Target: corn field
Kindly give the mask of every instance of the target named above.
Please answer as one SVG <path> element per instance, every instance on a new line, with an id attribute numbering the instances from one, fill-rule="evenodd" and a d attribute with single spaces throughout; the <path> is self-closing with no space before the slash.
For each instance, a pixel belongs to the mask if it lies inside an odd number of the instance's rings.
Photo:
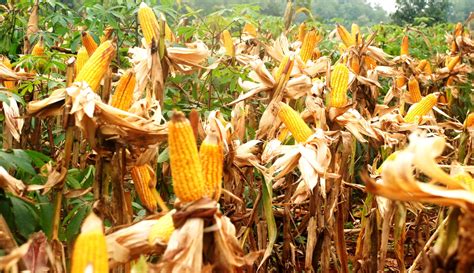
<path id="1" fill-rule="evenodd" d="M 328 25 L 309 17 L 302 23 L 294 21 L 299 10 L 289 2 L 281 18 L 252 17 L 242 10 L 203 19 L 191 9 L 181 15 L 171 9 L 140 2 L 110 10 L 111 17 L 90 18 L 99 8 L 84 9 L 76 19 L 60 19 L 44 12 L 47 7 L 67 18 L 68 8 L 36 0 L 26 5 L 1 4 L 0 29 L 10 36 L 13 49 L 0 55 L 0 91 L 3 148 L 0 153 L 0 270 L 6 272 L 310 272 L 474 272 L 474 70 L 474 13 L 463 22 L 429 27 L 378 25 L 367 27 L 340 24 Z M 114 14 L 120 8 L 125 17 Z"/>

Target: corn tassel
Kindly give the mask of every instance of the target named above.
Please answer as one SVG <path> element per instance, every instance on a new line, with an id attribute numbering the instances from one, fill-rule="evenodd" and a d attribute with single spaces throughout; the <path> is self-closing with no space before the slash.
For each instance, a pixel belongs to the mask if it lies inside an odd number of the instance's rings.
<path id="1" fill-rule="evenodd" d="M 187 120 L 182 112 L 175 112 L 173 115 L 171 120 L 168 124 L 168 136 L 169 152 L 174 191 L 177 197 L 183 202 L 190 202 L 195 201 L 205 196 L 205 185 L 204 178 L 193 131 L 190 122 Z"/>
<path id="2" fill-rule="evenodd" d="M 320 38 L 316 31 L 314 30 L 313 30 L 306 34 L 302 45 L 300 50 L 300 54 L 301 60 L 305 63 L 312 57 L 313 51 L 316 45 Z"/>
<path id="3" fill-rule="evenodd" d="M 172 210 L 158 219 L 156 223 L 151 228 L 148 236 L 148 240 L 150 245 L 157 245 L 155 244 L 165 245 L 167 244 L 171 236 L 175 230 L 173 219 L 173 216 L 176 211 Z"/>
<path id="4" fill-rule="evenodd" d="M 128 111 L 131 106 L 133 102 L 133 94 L 135 89 L 136 81 L 135 73 L 131 70 L 128 70 L 119 80 L 114 94 L 112 98 L 111 105 L 124 111 Z"/>
<path id="5" fill-rule="evenodd" d="M 333 70 L 331 74 L 330 81 L 331 88 L 329 104 L 330 107 L 344 107 L 347 103 L 347 94 L 346 94 L 349 82 L 349 69 L 343 63 L 339 63 L 335 65 Z"/>
<path id="6" fill-rule="evenodd" d="M 305 22 L 304 22 L 300 24 L 298 28 L 298 40 L 302 43 L 303 43 L 306 35 L 306 26 Z"/>
<path id="7" fill-rule="evenodd" d="M 140 166 L 133 166 L 131 170 L 131 174 L 133 182 L 134 182 L 134 186 L 141 202 L 149 211 L 153 212 L 157 210 L 157 202 L 155 198 L 154 192 L 155 190 L 156 182 L 153 178 L 150 172 L 152 172 L 150 165 L 142 165 Z"/>
<path id="8" fill-rule="evenodd" d="M 140 23 L 141 29 L 147 45 L 151 44 L 154 39 L 156 44 L 159 40 L 159 24 L 156 16 L 153 10 L 143 1 L 140 5 L 138 12 L 138 19 Z"/>
<path id="9" fill-rule="evenodd" d="M 45 51 L 44 44 L 44 42 L 42 38 L 41 37 L 37 43 L 36 43 L 31 52 L 31 55 L 36 56 L 43 56 Z"/>
<path id="10" fill-rule="evenodd" d="M 422 117 L 430 112 L 432 108 L 436 105 L 437 101 L 437 95 L 433 94 L 429 94 L 421 99 L 420 102 L 417 103 L 411 106 L 406 115 L 404 118 L 405 122 L 412 123 L 416 122 L 417 121 Z"/>
<path id="11" fill-rule="evenodd" d="M 407 55 L 409 55 L 409 39 L 407 35 L 405 35 L 402 40 L 400 52 L 400 56 Z"/>
<path id="12" fill-rule="evenodd" d="M 408 89 L 410 97 L 413 103 L 414 102 L 419 102 L 422 98 L 421 94 L 418 80 L 414 77 L 412 76 L 409 81 L 408 85 Z"/>
<path id="13" fill-rule="evenodd" d="M 469 114 L 466 118 L 464 122 L 464 128 L 468 128 L 474 126 L 474 112 L 473 112 Z"/>
<path id="14" fill-rule="evenodd" d="M 3 83 L 4 87 L 10 90 L 15 89 L 16 87 L 16 81 L 10 81 L 4 80 Z M 12 69 L 12 66 L 10 60 L 5 56 L 0 56 L 0 60 L 7 68 Z"/>
<path id="15" fill-rule="evenodd" d="M 447 65 L 448 70 L 451 71 L 453 70 L 458 63 L 460 63 L 461 59 L 461 56 L 459 55 L 456 56 L 450 59 Z"/>
<path id="16" fill-rule="evenodd" d="M 82 44 L 86 49 L 88 53 L 89 56 L 93 56 L 92 55 L 98 47 L 98 46 L 94 39 L 90 33 L 86 31 L 83 31 L 81 35 L 81 38 Z"/>
<path id="17" fill-rule="evenodd" d="M 199 156 L 201 161 L 207 195 L 208 196 L 216 201 L 219 200 L 221 194 L 223 169 L 224 153 L 222 144 L 219 139 L 217 135 L 213 134 L 208 134 L 201 145 L 199 152 Z"/>
<path id="18" fill-rule="evenodd" d="M 230 56 L 231 57 L 235 57 L 235 49 L 232 38 L 230 33 L 227 29 L 222 32 L 221 37 L 224 47 L 226 51 L 226 55 Z"/>
<path id="19" fill-rule="evenodd" d="M 108 258 L 106 239 L 103 230 L 103 225 L 101 219 L 92 212 L 84 221 L 81 230 L 81 232 L 75 241 L 73 253 L 71 263 L 72 261 L 71 273 L 82 273 L 86 272 L 103 273 L 109 273 Z"/>
<path id="20" fill-rule="evenodd" d="M 114 55 L 115 49 L 111 41 L 108 40 L 101 44 L 90 57 L 85 64 L 77 76 L 74 82 L 86 81 L 90 87 L 93 91 L 97 92 L 100 85 L 100 81 L 107 71 L 110 63 Z"/>
<path id="21" fill-rule="evenodd" d="M 349 47 L 355 44 L 355 41 L 352 36 L 347 30 L 344 26 L 337 24 L 337 31 L 340 38 L 346 47 Z"/>
<path id="22" fill-rule="evenodd" d="M 354 43 L 358 45 L 362 43 L 362 37 L 361 35 L 359 26 L 357 24 L 353 23 L 351 26 L 351 38 L 356 42 Z"/>
<path id="23" fill-rule="evenodd" d="M 377 66 L 377 64 L 375 59 L 369 56 L 365 56 L 364 59 L 365 67 L 369 70 L 375 69 Z"/>
<path id="24" fill-rule="evenodd" d="M 242 33 L 250 36 L 256 38 L 257 36 L 257 31 L 256 27 L 252 24 L 250 23 L 246 23 L 244 26 Z"/>
<path id="25" fill-rule="evenodd" d="M 100 43 L 106 42 L 105 41 L 110 39 L 113 33 L 113 29 L 114 30 L 111 26 L 108 26 L 104 29 L 103 36 L 100 37 Z"/>
<path id="26" fill-rule="evenodd" d="M 77 53 L 75 65 L 75 75 L 78 75 L 89 58 L 88 52 L 84 46 L 82 46 L 78 51 Z"/>
<path id="27" fill-rule="evenodd" d="M 299 113 L 294 110 L 287 104 L 280 102 L 279 107 L 278 116 L 292 134 L 294 138 L 297 142 L 304 142 L 314 133 L 310 128 L 304 121 L 301 117 Z"/>

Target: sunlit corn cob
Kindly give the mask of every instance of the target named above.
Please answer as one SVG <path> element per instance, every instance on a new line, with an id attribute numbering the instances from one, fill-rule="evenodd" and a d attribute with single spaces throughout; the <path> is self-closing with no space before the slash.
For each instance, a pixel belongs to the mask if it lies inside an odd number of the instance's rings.
<path id="1" fill-rule="evenodd" d="M 468 173 L 463 171 L 453 176 L 454 179 L 458 181 L 462 184 L 466 186 L 469 191 L 474 192 L 474 178 Z"/>
<path id="2" fill-rule="evenodd" d="M 174 34 L 169 26 L 167 22 L 165 22 L 165 40 L 172 42 L 173 42 L 177 39 L 176 38 Z"/>
<path id="3" fill-rule="evenodd" d="M 421 60 L 418 64 L 416 68 L 417 70 L 422 71 L 423 71 L 428 62 L 426 61 L 428 60 Z"/>
<path id="4" fill-rule="evenodd" d="M 112 35 L 114 29 L 110 26 L 108 26 L 104 29 L 103 34 L 100 38 L 100 43 L 106 42 L 105 41 L 110 39 Z"/>
<path id="5" fill-rule="evenodd" d="M 219 200 L 221 192 L 222 184 L 223 167 L 224 155 L 223 146 L 217 135 L 212 134 L 208 134 L 200 146 L 199 155 L 202 166 L 202 169 L 204 177 L 207 196 L 215 200 Z"/>
<path id="6" fill-rule="evenodd" d="M 405 122 L 411 123 L 415 122 L 421 117 L 429 113 L 434 106 L 436 105 L 437 101 L 437 95 L 433 94 L 429 94 L 421 99 L 419 102 L 411 106 L 406 115 L 404 118 Z"/>
<path id="7" fill-rule="evenodd" d="M 133 102 L 133 95 L 136 83 L 135 73 L 130 69 L 121 77 L 115 89 L 115 92 L 112 98 L 111 105 L 124 111 L 128 111 L 131 106 Z"/>
<path id="8" fill-rule="evenodd" d="M 423 71 L 425 74 L 431 75 L 432 73 L 432 71 L 430 63 L 427 61 L 426 65 L 424 66 Z"/>
<path id="9" fill-rule="evenodd" d="M 140 5 L 138 12 L 138 19 L 147 45 L 151 44 L 154 39 L 156 44 L 159 39 L 159 24 L 155 14 L 153 10 L 143 1 Z"/>
<path id="10" fill-rule="evenodd" d="M 351 68 L 357 75 L 360 71 L 360 67 L 359 60 L 357 57 L 358 56 L 353 56 L 350 58 L 350 62 Z"/>
<path id="11" fill-rule="evenodd" d="M 466 118 L 464 122 L 464 128 L 468 128 L 474 126 L 474 112 L 473 112 L 469 114 Z"/>
<path id="12" fill-rule="evenodd" d="M 330 78 L 331 91 L 329 95 L 329 107 L 341 107 L 347 105 L 347 90 L 349 82 L 349 69 L 343 63 L 339 63 L 335 65 Z"/>
<path id="13" fill-rule="evenodd" d="M 357 24 L 353 23 L 351 26 L 351 34 L 352 38 L 355 42 L 356 44 L 360 44 L 362 43 L 362 39 L 359 26 Z"/>
<path id="14" fill-rule="evenodd" d="M 285 79 L 284 77 L 283 81 L 286 82 L 289 80 L 294 64 L 294 58 L 289 56 L 284 56 L 284 57 L 281 62 L 275 76 L 275 79 L 277 83 L 279 82 L 282 75 L 285 74 Z"/>
<path id="15" fill-rule="evenodd" d="M 161 245 L 166 245 L 175 229 L 173 219 L 173 214 L 177 211 L 172 210 L 158 219 L 156 224 L 151 227 L 148 237 L 149 244 L 152 245 L 160 244 Z"/>
<path id="16" fill-rule="evenodd" d="M 377 66 L 376 60 L 373 58 L 369 56 L 365 56 L 364 58 L 364 62 L 367 68 L 370 69 L 375 69 Z"/>
<path id="17" fill-rule="evenodd" d="M 285 55 L 282 60 L 275 75 L 275 81 L 278 82 L 280 77 L 290 58 L 288 55 Z"/>
<path id="18" fill-rule="evenodd" d="M 106 243 L 106 239 L 103 232 L 103 227 L 101 219 L 97 217 L 93 212 L 84 220 L 81 230 L 81 232 L 75 241 L 73 253 L 71 263 L 72 261 L 71 273 L 82 273 L 86 272 L 103 273 L 109 273 L 107 248 Z"/>
<path id="19" fill-rule="evenodd" d="M 190 122 L 187 120 L 182 112 L 175 112 L 168 124 L 168 136 L 169 152 L 174 191 L 177 197 L 183 202 L 191 202 L 199 199 L 205 196 L 205 185 L 204 178 L 193 131 Z"/>
<path id="20" fill-rule="evenodd" d="M 456 56 L 450 59 L 447 65 L 448 70 L 451 71 L 452 71 L 457 64 L 461 61 L 461 56 L 459 55 Z"/>
<path id="21" fill-rule="evenodd" d="M 399 88 L 403 88 L 401 87 L 405 86 L 406 82 L 406 78 L 402 75 L 398 76 L 396 78 L 396 87 Z"/>
<path id="22" fill-rule="evenodd" d="M 355 41 L 352 36 L 347 30 L 344 26 L 337 24 L 337 31 L 339 36 L 346 47 L 349 47 L 355 44 Z"/>
<path id="23" fill-rule="evenodd" d="M 45 51 L 44 44 L 44 42 L 42 38 L 41 37 L 37 43 L 36 43 L 31 52 L 31 55 L 36 56 L 43 56 Z"/>
<path id="24" fill-rule="evenodd" d="M 280 102 L 279 107 L 278 116 L 292 134 L 294 138 L 298 142 L 305 142 L 313 133 L 309 126 L 304 122 L 299 113 L 294 110 L 287 104 Z"/>
<path id="25" fill-rule="evenodd" d="M 89 58 L 88 52 L 84 46 L 81 46 L 78 51 L 77 53 L 75 65 L 75 75 L 78 75 Z"/>
<path id="26" fill-rule="evenodd" d="M 246 23 L 244 26 L 242 33 L 243 32 L 245 34 L 249 35 L 253 37 L 257 37 L 257 31 L 256 27 L 252 24 L 250 23 Z"/>
<path id="27" fill-rule="evenodd" d="M 86 31 L 83 31 L 81 35 L 81 38 L 82 44 L 86 49 L 88 53 L 89 56 L 93 56 L 92 55 L 98 47 L 98 46 L 94 39 L 90 33 Z"/>
<path id="28" fill-rule="evenodd" d="M 305 63 L 312 57 L 313 51 L 319 39 L 319 36 L 315 30 L 313 30 L 308 33 L 305 36 L 303 43 L 301 47 L 300 54 L 301 60 Z"/>
<path id="29" fill-rule="evenodd" d="M 224 47 L 226 51 L 226 55 L 233 57 L 235 57 L 235 49 L 232 38 L 230 33 L 227 29 L 222 32 L 221 37 Z"/>
<path id="30" fill-rule="evenodd" d="M 289 129 L 286 127 L 282 129 L 278 135 L 277 138 L 280 142 L 282 142 L 287 138 L 289 133 L 290 133 Z"/>
<path id="31" fill-rule="evenodd" d="M 305 22 L 304 22 L 300 24 L 298 28 L 298 39 L 302 44 L 304 41 L 304 39 L 306 35 L 306 26 Z"/>
<path id="32" fill-rule="evenodd" d="M 408 89 L 410 97 L 413 103 L 414 102 L 419 102 L 422 98 L 421 94 L 418 80 L 414 77 L 412 76 L 409 81 L 408 84 Z"/>
<path id="33" fill-rule="evenodd" d="M 400 51 L 400 56 L 407 55 L 409 55 L 409 39 L 407 35 L 405 35 L 402 40 Z"/>
<path id="34" fill-rule="evenodd" d="M 101 44 L 89 58 L 79 73 L 76 77 L 75 82 L 85 81 L 90 85 L 91 89 L 97 92 L 100 85 L 101 80 L 107 71 L 110 63 L 114 55 L 115 49 L 111 41 L 109 40 Z"/>
<path id="35" fill-rule="evenodd" d="M 10 90 L 15 89 L 16 85 L 16 81 L 3 81 L 3 83 L 4 87 Z M 12 69 L 12 66 L 10 60 L 5 56 L 1 56 L 0 54 L 0 60 L 7 68 Z"/>
<path id="36" fill-rule="evenodd" d="M 155 182 L 150 172 L 152 171 L 148 165 L 142 165 L 140 166 L 133 166 L 131 169 L 131 173 L 132 179 L 134 183 L 135 188 L 141 202 L 148 210 L 152 212 L 156 211 L 157 207 L 157 201 L 154 194 L 156 181 Z"/>

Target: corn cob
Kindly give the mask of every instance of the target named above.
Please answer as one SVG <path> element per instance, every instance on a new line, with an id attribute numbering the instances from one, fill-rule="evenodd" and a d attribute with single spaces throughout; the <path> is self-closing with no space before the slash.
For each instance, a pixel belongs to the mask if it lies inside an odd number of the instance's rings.
<path id="1" fill-rule="evenodd" d="M 173 42 L 177 39 L 176 38 L 174 34 L 170 28 L 167 22 L 165 20 L 165 40 L 172 42 Z"/>
<path id="2" fill-rule="evenodd" d="M 352 36 L 347 30 L 344 26 L 337 24 L 337 31 L 340 38 L 346 47 L 349 47 L 355 44 L 355 41 Z"/>
<path id="3" fill-rule="evenodd" d="M 409 81 L 408 85 L 408 89 L 412 102 L 418 102 L 420 101 L 422 97 L 421 94 L 418 80 L 414 77 L 412 76 Z"/>
<path id="4" fill-rule="evenodd" d="M 294 138 L 297 142 L 305 142 L 313 133 L 309 126 L 304 122 L 299 113 L 294 110 L 288 105 L 280 101 L 279 106 L 278 116 L 292 134 Z"/>
<path id="5" fill-rule="evenodd" d="M 451 48 L 450 50 L 452 55 L 457 53 L 458 49 L 458 48 L 457 44 L 455 40 L 454 39 L 451 43 Z"/>
<path id="6" fill-rule="evenodd" d="M 16 81 L 10 81 L 4 80 L 3 83 L 4 87 L 10 90 L 15 89 L 16 87 Z M 1 56 L 0 54 L 0 60 L 7 68 L 12 69 L 12 66 L 10 60 L 5 56 Z"/>
<path id="7" fill-rule="evenodd" d="M 219 139 L 217 135 L 213 134 L 208 134 L 201 145 L 199 152 L 200 162 L 201 160 L 202 167 L 205 183 L 207 195 L 208 196 L 217 201 L 220 197 L 222 185 L 223 163 L 224 157 L 224 153 L 222 144 Z"/>
<path id="8" fill-rule="evenodd" d="M 103 232 L 103 227 L 101 219 L 97 217 L 93 212 L 84 221 L 80 233 L 75 242 L 73 251 L 71 273 L 82 273 L 86 272 L 103 273 L 108 273 L 109 268 L 108 263 L 108 256 L 106 243 L 106 239 Z"/>
<path id="9" fill-rule="evenodd" d="M 304 22 L 300 24 L 298 28 L 298 39 L 302 44 L 304 41 L 304 39 L 306 35 L 306 26 L 305 22 Z"/>
<path id="10" fill-rule="evenodd" d="M 277 139 L 281 142 L 282 142 L 288 137 L 289 131 L 287 127 L 284 127 L 280 132 L 277 137 Z"/>
<path id="11" fill-rule="evenodd" d="M 75 75 L 78 75 L 89 58 L 88 52 L 84 46 L 82 46 L 78 51 L 77 53 L 75 65 Z"/>
<path id="12" fill-rule="evenodd" d="M 300 55 L 301 59 L 305 64 L 312 56 L 312 54 L 315 47 L 320 38 L 316 31 L 314 30 L 313 30 L 306 34 L 302 45 L 300 51 Z"/>
<path id="13" fill-rule="evenodd" d="M 115 49 L 111 41 L 108 40 L 101 44 L 94 53 L 87 61 L 79 73 L 76 77 L 75 82 L 85 81 L 90 85 L 91 89 L 97 92 L 100 85 L 100 81 L 105 74 L 114 55 Z"/>
<path id="14" fill-rule="evenodd" d="M 331 74 L 330 81 L 331 88 L 329 104 L 330 107 L 341 107 L 347 105 L 347 94 L 346 94 L 348 86 L 349 80 L 349 70 L 343 63 L 339 63 L 335 65 L 333 70 Z"/>
<path id="15" fill-rule="evenodd" d="M 135 74 L 132 70 L 128 70 L 119 80 L 114 94 L 112 98 L 111 105 L 124 111 L 128 111 L 131 106 L 133 102 L 133 95 L 136 83 L 136 79 Z"/>
<path id="16" fill-rule="evenodd" d="M 321 57 L 321 53 L 319 49 L 316 46 L 313 50 L 312 55 L 312 59 L 315 60 L 319 59 Z"/>
<path id="17" fill-rule="evenodd" d="M 222 32 L 221 37 L 224 47 L 226 51 L 226 55 L 233 57 L 235 57 L 235 49 L 232 38 L 230 33 L 227 29 Z"/>
<path id="18" fill-rule="evenodd" d="M 278 82 L 280 78 L 281 74 L 282 74 L 284 69 L 288 63 L 288 62 L 290 59 L 291 58 L 287 55 L 285 55 L 282 60 L 275 75 L 275 81 Z"/>
<path id="19" fill-rule="evenodd" d="M 400 52 L 400 56 L 407 55 L 409 55 L 409 39 L 407 35 L 405 35 L 402 40 Z"/>
<path id="20" fill-rule="evenodd" d="M 173 220 L 173 216 L 176 211 L 172 210 L 160 218 L 156 222 L 151 228 L 148 236 L 148 240 L 150 245 L 154 245 L 158 244 L 162 245 L 166 245 L 175 229 Z"/>
<path id="21" fill-rule="evenodd" d="M 423 71 L 425 74 L 431 75 L 432 73 L 432 71 L 430 63 L 427 61 L 426 65 L 424 66 Z"/>
<path id="22" fill-rule="evenodd" d="M 412 123 L 417 121 L 421 117 L 429 113 L 434 106 L 436 105 L 437 101 L 437 95 L 433 94 L 429 94 L 421 99 L 419 102 L 411 106 L 404 118 L 405 122 Z"/>
<path id="23" fill-rule="evenodd" d="M 352 39 L 356 42 L 354 43 L 358 45 L 362 43 L 362 39 L 359 26 L 357 24 L 353 23 L 351 26 L 351 33 Z"/>
<path id="24" fill-rule="evenodd" d="M 100 43 L 106 42 L 105 41 L 110 39 L 113 33 L 113 29 L 114 30 L 111 26 L 107 26 L 104 30 L 103 34 L 100 38 Z"/>
<path id="25" fill-rule="evenodd" d="M 244 25 L 243 32 L 243 33 L 249 35 L 253 37 L 257 37 L 257 31 L 256 27 L 252 24 L 251 23 L 247 23 Z"/>
<path id="26" fill-rule="evenodd" d="M 205 185 L 201 163 L 199 159 L 198 151 L 196 146 L 196 142 L 190 122 L 187 120 L 182 112 L 175 112 L 173 115 L 171 120 L 168 124 L 168 136 L 169 152 L 174 191 L 177 197 L 183 202 L 191 202 L 199 199 L 205 196 Z"/>
<path id="27" fill-rule="evenodd" d="M 154 39 L 156 44 L 159 39 L 159 24 L 155 14 L 153 10 L 143 1 L 140 5 L 138 12 L 138 17 L 143 34 L 147 45 L 151 44 Z"/>
<path id="28" fill-rule="evenodd" d="M 376 60 L 373 58 L 369 56 L 365 56 L 364 59 L 364 63 L 365 63 L 367 68 L 370 69 L 375 69 L 377 66 Z"/>
<path id="29" fill-rule="evenodd" d="M 155 187 L 156 183 L 150 174 L 151 170 L 152 171 L 149 165 L 143 165 L 139 166 L 133 166 L 131 169 L 131 173 L 132 179 L 134 183 L 135 188 L 141 202 L 148 210 L 152 212 L 156 211 L 157 207 L 157 202 L 154 195 Z"/>
<path id="30" fill-rule="evenodd" d="M 81 35 L 81 40 L 84 47 L 85 47 L 87 51 L 89 56 L 93 56 L 92 55 L 98 47 L 98 46 L 94 39 L 87 31 L 83 31 Z"/>
<path id="31" fill-rule="evenodd" d="M 454 37 L 460 36 L 462 34 L 463 30 L 463 26 L 461 22 L 458 22 L 456 25 L 454 32 Z"/>
<path id="32" fill-rule="evenodd" d="M 423 71 L 427 64 L 428 63 L 427 60 L 421 60 L 418 64 L 416 68 L 416 70 Z"/>
<path id="33" fill-rule="evenodd" d="M 398 76 L 396 78 L 396 87 L 399 88 L 403 88 L 401 87 L 405 86 L 406 82 L 406 78 L 402 75 Z"/>
<path id="34" fill-rule="evenodd" d="M 466 118 L 464 122 L 464 127 L 467 128 L 474 126 L 474 112 L 473 112 L 469 114 Z"/>
<path id="35" fill-rule="evenodd" d="M 466 187 L 469 191 L 474 192 L 474 178 L 468 173 L 463 171 L 453 176 L 453 178 L 459 182 Z"/>
<path id="36" fill-rule="evenodd" d="M 450 59 L 447 65 L 448 70 L 451 71 L 455 68 L 455 67 L 461 60 L 461 56 L 459 55 L 456 56 Z"/>
<path id="37" fill-rule="evenodd" d="M 357 57 L 358 56 L 353 56 L 350 58 L 350 62 L 351 68 L 357 75 L 360 71 L 360 66 L 359 61 Z"/>
<path id="38" fill-rule="evenodd" d="M 293 57 L 288 56 L 284 56 L 275 75 L 275 79 L 277 83 L 281 80 L 281 77 L 284 73 L 285 77 L 282 81 L 286 82 L 290 79 L 289 78 L 294 65 L 294 61 Z"/>
<path id="39" fill-rule="evenodd" d="M 42 38 L 41 37 L 37 43 L 36 43 L 31 52 L 31 55 L 36 56 L 43 56 L 45 51 L 44 44 L 44 42 Z"/>

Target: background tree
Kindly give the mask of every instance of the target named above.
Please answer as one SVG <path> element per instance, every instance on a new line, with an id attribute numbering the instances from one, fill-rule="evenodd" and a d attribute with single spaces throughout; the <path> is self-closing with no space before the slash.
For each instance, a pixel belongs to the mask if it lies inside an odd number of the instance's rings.
<path id="1" fill-rule="evenodd" d="M 437 23 L 446 22 L 452 13 L 452 2 L 447 0 L 397 0 L 396 3 L 397 9 L 391 16 L 394 22 L 395 23 L 400 25 L 407 24 L 417 24 L 423 22 L 429 25 Z"/>

